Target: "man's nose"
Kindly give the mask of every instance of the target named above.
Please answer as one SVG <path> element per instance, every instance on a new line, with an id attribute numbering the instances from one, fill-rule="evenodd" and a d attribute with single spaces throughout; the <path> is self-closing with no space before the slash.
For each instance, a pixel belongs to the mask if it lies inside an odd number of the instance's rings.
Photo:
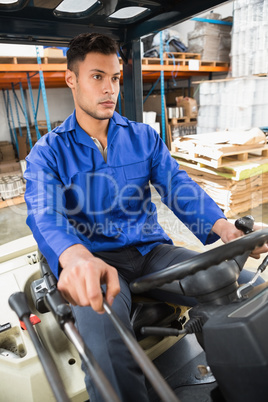
<path id="1" fill-rule="evenodd" d="M 111 94 L 115 93 L 115 87 L 113 82 L 112 81 L 112 80 L 107 78 L 104 82 L 104 87 L 103 89 L 105 93 L 113 93 Z"/>

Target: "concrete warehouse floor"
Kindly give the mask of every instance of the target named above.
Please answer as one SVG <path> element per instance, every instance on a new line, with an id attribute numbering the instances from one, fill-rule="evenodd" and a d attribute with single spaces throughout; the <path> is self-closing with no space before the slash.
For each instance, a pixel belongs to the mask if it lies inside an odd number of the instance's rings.
<path id="1" fill-rule="evenodd" d="M 176 245 L 190 248 L 202 252 L 209 248 L 217 246 L 221 244 L 221 240 L 209 246 L 203 246 L 196 238 L 174 215 L 165 205 L 161 203 L 160 197 L 156 191 L 152 188 L 152 195 L 153 201 L 156 205 L 158 210 L 158 218 L 159 222 L 168 234 L 173 240 Z M 4 244 L 11 241 L 32 234 L 26 223 L 27 209 L 25 203 L 0 209 L 0 225 L 1 229 L 0 234 L 0 245 Z M 249 214 L 253 216 L 256 222 L 261 222 L 268 225 L 268 203 L 241 214 L 240 214 L 229 221 L 234 221 L 237 217 L 247 215 Z M 248 269 L 256 270 L 262 260 L 256 260 L 250 257 L 246 265 Z M 263 276 L 268 281 L 268 272 L 264 271 Z"/>

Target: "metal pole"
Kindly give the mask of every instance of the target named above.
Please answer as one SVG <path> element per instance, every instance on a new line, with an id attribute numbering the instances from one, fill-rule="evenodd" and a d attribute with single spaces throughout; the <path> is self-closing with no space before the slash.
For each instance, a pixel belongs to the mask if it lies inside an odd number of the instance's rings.
<path id="1" fill-rule="evenodd" d="M 119 90 L 118 101 L 118 106 L 119 114 L 122 115 L 122 102 L 121 97 L 121 93 Z"/>
<path id="2" fill-rule="evenodd" d="M 41 137 L 39 130 L 38 125 L 36 118 L 36 112 L 34 102 L 32 88 L 29 74 L 27 71 L 27 77 L 28 87 L 30 95 L 31 103 L 33 114 L 35 127 L 36 131 L 37 139 L 39 140 Z"/>
<path id="3" fill-rule="evenodd" d="M 25 121 L 26 123 L 27 135 L 29 143 L 30 148 L 31 150 L 33 146 L 32 141 L 30 129 L 29 123 L 28 119 L 27 108 L 26 104 L 23 89 L 21 81 L 20 84 L 20 90 L 22 101 L 24 113 Z"/>
<path id="4" fill-rule="evenodd" d="M 19 131 L 21 138 L 22 136 L 22 132 L 20 122 L 19 113 L 17 103 L 17 97 L 15 91 L 14 85 L 12 82 L 11 86 L 12 84 L 12 89 L 14 100 L 15 107 L 16 113 L 18 124 Z"/>
<path id="5" fill-rule="evenodd" d="M 13 143 L 15 138 L 15 143 L 17 151 L 18 155 L 19 154 L 19 150 L 17 136 L 14 120 L 13 112 L 12 110 L 12 106 L 10 100 L 9 94 L 9 90 L 7 88 L 7 102 L 9 106 L 11 119 L 13 130 L 14 137 L 12 136 Z"/>
<path id="6" fill-rule="evenodd" d="M 44 79 L 43 72 L 41 69 L 41 60 L 38 47 L 36 45 L 37 62 L 40 66 L 39 74 L 41 87 L 43 99 L 44 106 L 46 119 L 48 132 L 50 132 L 51 131 L 51 127 L 49 113 L 47 99 L 45 85 Z"/>
<path id="7" fill-rule="evenodd" d="M 6 97 L 5 95 L 5 91 L 6 90 L 2 89 L 2 92 L 5 106 L 7 117 L 8 124 L 10 133 L 10 136 L 13 143 L 14 141 L 13 134 L 9 118 L 9 110 Z"/>
<path id="8" fill-rule="evenodd" d="M 71 402 L 65 390 L 64 385 L 54 361 L 48 351 L 44 347 L 39 338 L 30 320 L 31 311 L 28 305 L 28 301 L 24 292 L 17 292 L 12 294 L 9 298 L 9 304 L 11 308 L 15 311 L 18 316 L 20 320 L 24 322 L 31 340 L 33 343 L 45 373 L 47 379 L 50 385 L 57 402 Z"/>
<path id="9" fill-rule="evenodd" d="M 36 114 L 38 111 L 40 98 L 41 88 L 41 83 L 39 83 L 38 94 L 36 108 Z"/>
<path id="10" fill-rule="evenodd" d="M 94 382 L 103 398 L 107 402 L 120 402 L 120 401 L 110 383 L 107 379 L 102 370 L 95 359 L 92 353 L 86 346 L 76 328 L 73 322 L 67 321 L 63 326 L 64 331 L 65 333 L 76 348 L 79 354 L 87 369 L 90 376 Z"/>
<path id="11" fill-rule="evenodd" d="M 127 64 L 123 63 L 123 74 L 124 94 L 125 114 L 128 119 L 140 122 L 144 121 L 143 120 L 143 93 L 142 76 L 141 59 L 140 40 L 136 40 L 131 42 L 128 46 L 127 53 L 130 56 L 127 61 Z"/>
<path id="12" fill-rule="evenodd" d="M 179 400 L 174 393 L 170 387 L 161 375 L 140 346 L 136 340 L 127 328 L 123 324 L 119 318 L 112 310 L 104 298 L 103 305 L 105 310 L 121 337 L 124 342 L 128 348 L 133 357 L 139 365 L 142 370 L 161 399 L 162 401 L 175 402 L 179 402 Z"/>

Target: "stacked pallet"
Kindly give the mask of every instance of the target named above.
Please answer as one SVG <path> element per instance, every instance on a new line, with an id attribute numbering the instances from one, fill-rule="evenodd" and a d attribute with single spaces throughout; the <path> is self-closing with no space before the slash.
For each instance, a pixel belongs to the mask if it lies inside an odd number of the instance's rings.
<path id="1" fill-rule="evenodd" d="M 201 60 L 201 57 L 199 53 L 190 53 L 168 52 L 163 53 L 163 66 L 174 66 L 187 67 L 191 70 L 198 70 L 202 67 L 229 67 L 229 61 L 206 60 Z M 159 58 L 142 58 L 142 65 L 160 65 L 161 59 Z"/>
<path id="2" fill-rule="evenodd" d="M 46 48 L 44 49 L 39 49 L 41 62 L 43 64 L 59 64 L 66 63 L 66 58 L 62 49 L 56 48 Z M 29 50 L 27 51 L 32 55 L 22 56 L 5 56 L 1 55 L 0 58 L 0 64 L 36 64 L 38 63 L 37 58 L 37 56 Z"/>
<path id="3" fill-rule="evenodd" d="M 172 143 L 172 156 L 176 158 L 184 170 L 211 196 L 229 218 L 235 216 L 239 213 L 245 212 L 262 204 L 268 201 L 268 147 L 264 133 L 258 129 L 254 129 L 249 131 L 245 131 L 214 133 L 193 136 L 181 137 Z"/>

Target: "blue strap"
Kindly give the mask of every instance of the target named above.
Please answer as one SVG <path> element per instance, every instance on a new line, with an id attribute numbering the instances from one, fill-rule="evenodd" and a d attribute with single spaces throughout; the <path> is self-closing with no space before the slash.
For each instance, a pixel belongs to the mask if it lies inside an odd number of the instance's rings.
<path id="1" fill-rule="evenodd" d="M 166 143 L 165 126 L 165 97 L 164 78 L 164 72 L 165 71 L 161 70 L 160 75 L 160 80 L 161 100 L 161 113 L 162 133 L 162 139 L 164 143 Z M 163 45 L 162 30 L 160 33 L 160 65 L 163 65 Z"/>
<path id="2" fill-rule="evenodd" d="M 40 98 L 41 88 L 41 83 L 39 83 L 38 95 L 37 99 L 36 112 L 36 116 L 38 112 Z"/>
<path id="3" fill-rule="evenodd" d="M 194 21 L 196 21 L 209 23 L 223 25 L 227 25 L 232 26 L 233 24 L 233 23 L 229 21 L 225 21 L 213 19 L 209 19 L 196 17 L 191 19 Z"/>
<path id="4" fill-rule="evenodd" d="M 160 75 L 154 84 L 153 84 L 147 95 L 143 101 L 143 105 L 144 104 L 154 90 L 157 85 L 158 84 L 160 80 Z"/>
<path id="5" fill-rule="evenodd" d="M 28 88 L 30 96 L 32 109 L 34 118 L 34 122 L 36 131 L 37 139 L 40 139 L 41 137 L 39 130 L 37 121 L 36 116 L 37 116 L 34 103 L 32 88 L 29 74 L 27 71 L 27 76 Z"/>
<path id="6" fill-rule="evenodd" d="M 14 100 L 15 108 L 17 117 L 19 132 L 21 138 L 22 136 L 22 132 L 20 122 L 18 107 L 18 99 L 16 95 L 15 90 L 14 83 L 10 84 L 12 85 L 12 89 Z"/>
<path id="7" fill-rule="evenodd" d="M 5 91 L 3 88 L 2 91 L 5 107 L 7 116 L 8 125 L 9 127 L 10 135 L 13 143 L 13 136 L 12 129 L 10 124 L 9 115 L 9 111 L 7 103 L 7 100 L 5 95 Z"/>

